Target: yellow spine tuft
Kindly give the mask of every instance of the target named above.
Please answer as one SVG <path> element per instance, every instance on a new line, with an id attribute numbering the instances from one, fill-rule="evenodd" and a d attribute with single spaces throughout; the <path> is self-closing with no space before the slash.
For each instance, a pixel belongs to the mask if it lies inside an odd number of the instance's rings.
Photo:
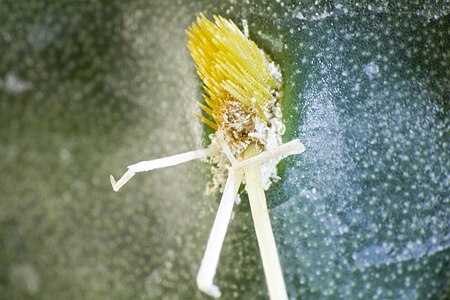
<path id="1" fill-rule="evenodd" d="M 272 76 L 269 69 L 269 64 L 265 56 L 253 41 L 249 40 L 232 21 L 219 16 L 214 16 L 215 24 L 201 14 L 187 32 L 189 38 L 188 47 L 196 64 L 198 74 L 204 83 L 204 89 L 207 94 L 203 96 L 207 105 L 199 105 L 214 121 L 201 117 L 199 118 L 213 128 L 226 132 L 230 125 L 230 121 L 236 113 L 236 103 L 240 104 L 239 113 L 243 112 L 248 113 L 252 112 L 267 123 L 266 111 L 274 104 L 275 94 L 280 85 Z"/>

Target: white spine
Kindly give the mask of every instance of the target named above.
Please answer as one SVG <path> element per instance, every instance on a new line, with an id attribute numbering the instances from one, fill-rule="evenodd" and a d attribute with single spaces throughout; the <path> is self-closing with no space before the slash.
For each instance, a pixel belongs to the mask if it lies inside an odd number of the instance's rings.
<path id="1" fill-rule="evenodd" d="M 197 277 L 197 284 L 200 290 L 209 295 L 216 298 L 220 297 L 221 293 L 218 287 L 213 282 L 219 260 L 221 250 L 230 220 L 234 204 L 242 178 L 242 173 L 231 171 L 228 177 L 215 219 L 207 244 Z"/>
<path id="2" fill-rule="evenodd" d="M 129 166 L 127 171 L 117 182 L 111 174 L 110 176 L 110 180 L 113 188 L 116 192 L 132 178 L 136 173 L 148 171 L 156 169 L 163 168 L 176 165 L 187 162 L 196 159 L 206 158 L 205 157 L 210 154 L 208 149 L 203 149 L 199 150 L 196 150 L 175 155 L 163 158 L 156 159 L 148 161 L 143 161 Z"/>

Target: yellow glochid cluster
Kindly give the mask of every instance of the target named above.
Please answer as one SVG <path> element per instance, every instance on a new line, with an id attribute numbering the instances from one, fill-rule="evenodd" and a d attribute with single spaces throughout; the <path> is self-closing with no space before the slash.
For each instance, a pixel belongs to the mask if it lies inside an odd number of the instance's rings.
<path id="1" fill-rule="evenodd" d="M 196 64 L 198 74 L 203 82 L 205 91 L 208 95 L 203 95 L 206 105 L 198 103 L 202 110 L 212 118 L 207 118 L 199 114 L 195 114 L 211 128 L 218 130 L 227 135 L 232 147 L 233 141 L 240 141 L 247 138 L 249 132 L 254 131 L 254 115 L 266 122 L 271 117 L 270 110 L 276 100 L 275 94 L 280 88 L 280 84 L 272 75 L 269 67 L 269 63 L 264 54 L 253 41 L 249 40 L 234 23 L 219 16 L 214 17 L 215 24 L 201 14 L 187 32 L 189 38 L 188 47 Z"/>

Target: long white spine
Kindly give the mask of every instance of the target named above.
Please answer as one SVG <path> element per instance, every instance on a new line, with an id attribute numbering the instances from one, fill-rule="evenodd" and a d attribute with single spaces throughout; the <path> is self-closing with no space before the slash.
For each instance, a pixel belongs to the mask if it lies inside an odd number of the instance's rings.
<path id="1" fill-rule="evenodd" d="M 275 159 L 284 156 L 299 154 L 305 151 L 305 147 L 298 138 L 287 143 L 281 145 L 273 149 L 266 151 L 260 153 L 254 156 L 238 162 L 231 167 L 231 169 L 236 170 L 240 170 L 245 168 L 249 168 L 266 162 L 271 159 Z"/>
<path id="2" fill-rule="evenodd" d="M 278 255 L 275 241 L 268 212 L 266 199 L 262 183 L 261 171 L 258 165 L 253 167 L 244 169 L 246 184 L 246 189 L 249 199 L 252 216 L 257 237 L 269 294 L 271 300 L 287 300 L 288 296 Z M 255 145 L 250 145 L 246 152 L 250 156 L 254 155 L 258 152 L 253 152 L 251 147 Z"/>
<path id="3" fill-rule="evenodd" d="M 210 233 L 206 248 L 197 277 L 197 284 L 200 290 L 209 295 L 216 298 L 220 297 L 221 293 L 218 287 L 213 282 L 216 272 L 222 247 L 227 230 L 230 221 L 234 203 L 243 177 L 241 172 L 235 172 L 231 171 L 227 179 L 219 206 L 213 226 Z"/>
<path id="4" fill-rule="evenodd" d="M 167 157 L 152 160 L 148 161 L 142 161 L 135 164 L 129 166 L 127 171 L 117 182 L 111 174 L 110 176 L 110 180 L 113 188 L 116 192 L 132 178 L 136 173 L 149 171 L 152 170 L 176 165 L 197 159 L 204 158 L 209 154 L 209 149 L 202 149 L 200 150 L 196 150 L 183 153 Z"/>

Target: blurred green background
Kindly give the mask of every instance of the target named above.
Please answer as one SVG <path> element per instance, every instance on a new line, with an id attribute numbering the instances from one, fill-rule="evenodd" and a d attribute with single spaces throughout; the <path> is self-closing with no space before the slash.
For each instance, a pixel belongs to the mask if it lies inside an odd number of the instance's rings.
<path id="1" fill-rule="evenodd" d="M 288 130 L 285 139 L 300 137 L 308 149 L 303 156 L 285 159 L 279 171 L 283 178 L 268 191 L 269 207 L 289 295 L 293 299 L 450 299 L 450 22 L 448 1 L 405 1 L 401 4 L 384 1 L 183 1 L 4 1 L 0 1 L 0 280 L 0 299 L 209 299 L 196 289 L 195 278 L 218 204 L 219 195 L 204 196 L 204 190 L 209 177 L 209 166 L 199 161 L 136 176 L 121 192 L 113 193 L 108 175 L 120 176 L 131 163 L 207 146 L 203 127 L 191 113 L 201 96 L 201 85 L 187 49 L 185 31 L 199 13 L 224 15 L 240 26 L 247 20 L 251 38 L 281 65 L 284 81 L 283 113 Z M 244 202 L 236 207 L 223 250 L 216 279 L 225 299 L 268 299 L 249 207 L 243 194 Z"/>

